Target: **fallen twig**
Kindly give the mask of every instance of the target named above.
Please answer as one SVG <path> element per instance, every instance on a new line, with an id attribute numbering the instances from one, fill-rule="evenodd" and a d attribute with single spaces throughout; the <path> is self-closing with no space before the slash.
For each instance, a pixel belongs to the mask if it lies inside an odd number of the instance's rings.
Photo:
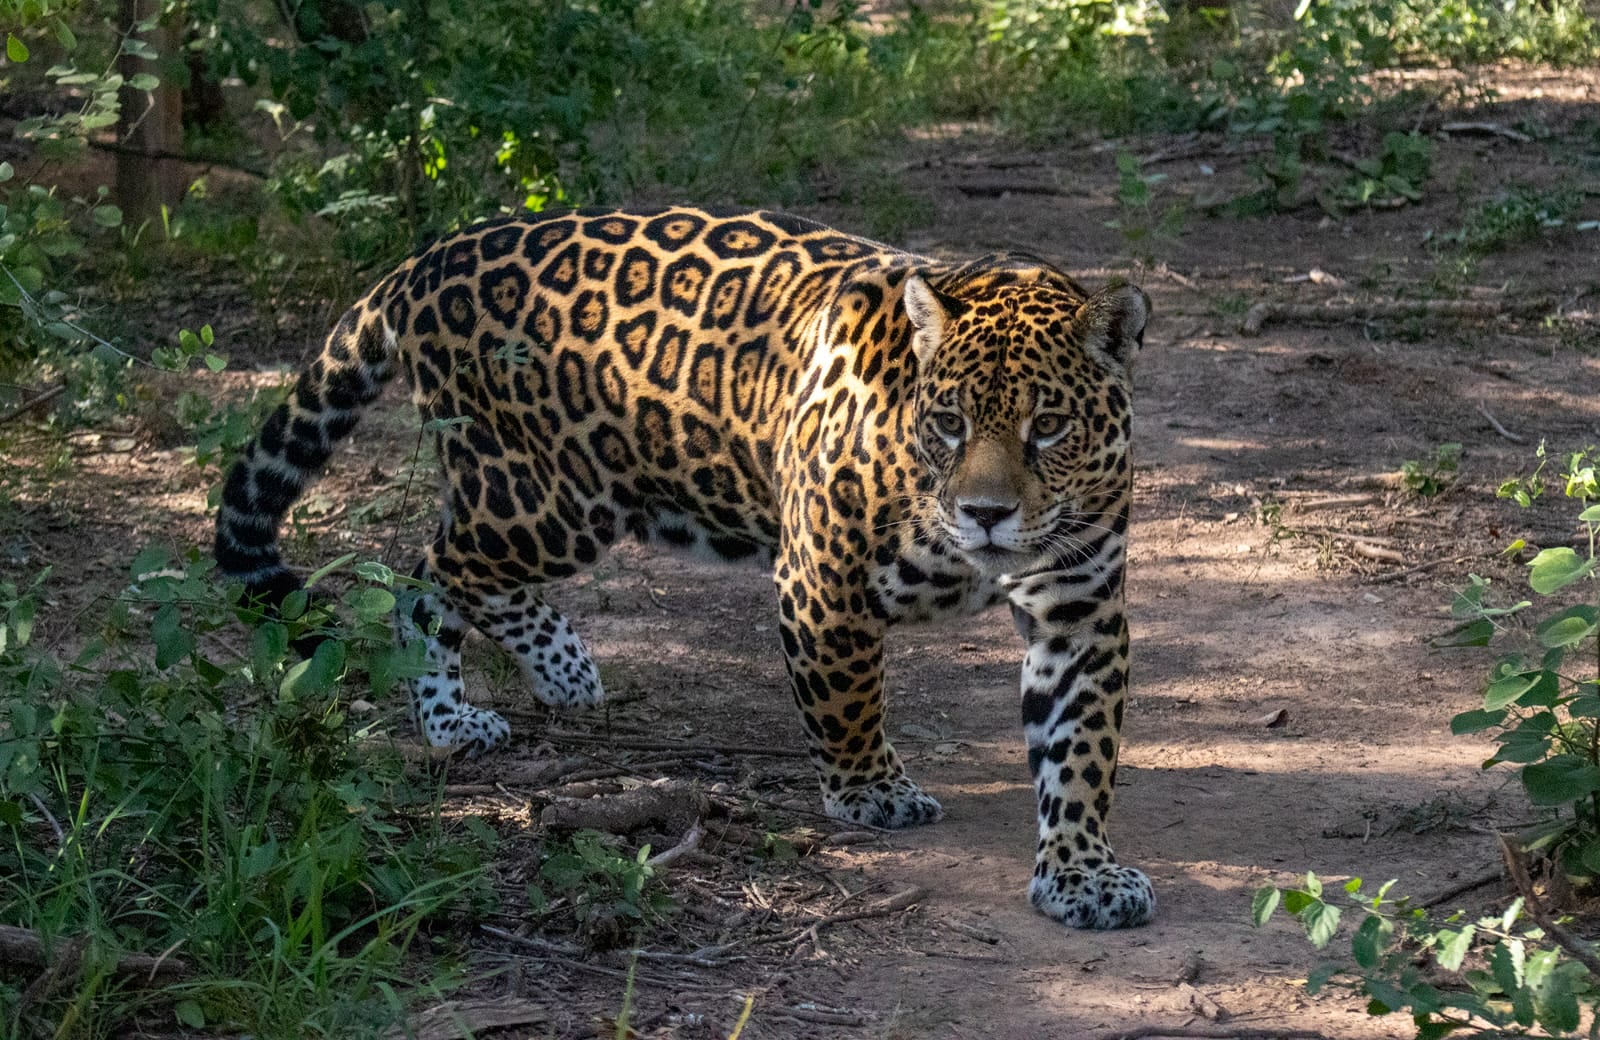
<path id="1" fill-rule="evenodd" d="M 1240 330 L 1247 335 L 1257 334 L 1269 322 L 1333 323 L 1419 317 L 1442 318 L 1489 318 L 1512 314 L 1539 312 L 1548 308 L 1548 301 L 1498 299 L 1494 300 L 1406 300 L 1384 301 L 1337 301 L 1314 304 L 1260 302 L 1249 308 Z"/>
<path id="2" fill-rule="evenodd" d="M 66 388 L 64 384 L 57 384 L 28 399 L 0 413 L 0 425 L 7 423 L 27 413 L 36 407 L 50 400 L 64 392 Z"/>
<path id="3" fill-rule="evenodd" d="M 1507 430 L 1488 410 L 1485 404 L 1479 400 L 1477 404 L 1477 409 L 1480 413 L 1490 424 L 1496 432 L 1504 438 L 1514 443 L 1525 443 L 1525 439 L 1521 436 Z"/>
<path id="4" fill-rule="evenodd" d="M 1376 504 L 1379 500 L 1379 496 L 1369 493 L 1363 494 L 1336 496 L 1317 499 L 1295 501 L 1291 503 L 1295 512 L 1307 512 L 1322 509 L 1335 509 Z"/>
<path id="5" fill-rule="evenodd" d="M 1535 892 L 1528 873 L 1525 854 L 1502 834 L 1496 834 L 1508 873 L 1515 887 L 1524 900 L 1524 908 L 1537 925 L 1559 946 L 1587 969 L 1591 975 L 1600 978 L 1600 960 L 1590 945 L 1575 936 L 1556 920 L 1545 908 Z"/>
<path id="6" fill-rule="evenodd" d="M 647 861 L 648 866 L 657 869 L 668 866 L 687 853 L 698 848 L 705 834 L 705 829 L 698 818 L 675 846 L 651 857 Z"/>
<path id="7" fill-rule="evenodd" d="M 1075 193 L 1056 186 L 1034 182 L 1003 180 L 1005 181 L 977 181 L 958 183 L 955 187 L 965 195 L 973 197 L 1001 197 L 1008 194 L 1029 194 L 1059 196 L 1067 196 Z"/>
<path id="8" fill-rule="evenodd" d="M 486 1000 L 450 1001 L 427 1010 L 385 1034 L 387 1040 L 467 1040 L 487 1030 L 548 1022 L 549 1010 L 522 999 L 508 997 Z"/>
<path id="9" fill-rule="evenodd" d="M 1458 121 L 1441 124 L 1438 129 L 1447 133 L 1471 133 L 1498 136 L 1521 143 L 1530 143 L 1532 139 L 1530 135 L 1497 123 L 1468 121 Z"/>
<path id="10" fill-rule="evenodd" d="M 1349 539 L 1349 536 L 1345 536 L 1350 542 L 1350 552 L 1356 555 L 1382 562 L 1401 564 L 1406 563 L 1406 557 L 1398 551 L 1373 544 L 1365 540 L 1359 540 Z"/>
<path id="11" fill-rule="evenodd" d="M 1331 1040 L 1326 1034 L 1314 1030 L 1287 1028 L 1242 1029 L 1229 1026 L 1176 1026 L 1149 1025 L 1095 1036 L 1091 1040 L 1143 1040 L 1203 1038 L 1203 1040 Z"/>
<path id="12" fill-rule="evenodd" d="M 37 930 L 0 924 L 0 962 L 42 968 L 47 967 L 72 954 L 74 949 L 81 958 L 83 939 L 59 939 L 47 943 Z M 139 984 L 174 981 L 188 976 L 192 969 L 186 961 L 163 954 L 158 956 L 130 953 L 119 957 L 112 968 L 116 974 Z"/>
<path id="13" fill-rule="evenodd" d="M 892 895 L 870 906 L 860 910 L 837 913 L 821 918 L 809 925 L 808 931 L 837 924 L 878 917 L 886 916 L 906 910 L 923 900 L 927 894 L 926 889 L 919 887 L 913 887 Z"/>
<path id="14" fill-rule="evenodd" d="M 561 800 L 548 805 L 540 815 L 540 826 L 557 831 L 596 830 L 610 834 L 624 834 L 647 827 L 660 827 L 667 833 L 688 833 L 708 811 L 709 803 L 704 793 L 696 789 L 676 784 L 658 785 L 652 784 L 612 795 L 579 800 Z"/>
<path id="15" fill-rule="evenodd" d="M 626 971 L 588 963 L 558 951 L 572 948 L 531 937 L 522 936 L 491 925 L 480 925 L 480 930 L 504 941 L 533 950 L 539 958 L 578 971 L 660 987 L 673 988 L 681 985 L 678 981 L 660 978 L 638 971 Z"/>
<path id="16" fill-rule="evenodd" d="M 1459 883 L 1415 905 L 1424 908 L 1429 908 L 1440 905 L 1473 890 L 1501 881 L 1505 876 L 1505 872 L 1498 867 Z"/>
<path id="17" fill-rule="evenodd" d="M 619 749 L 669 752 L 686 756 L 707 754 L 742 755 L 788 758 L 807 758 L 807 752 L 802 749 L 767 746 L 694 744 L 681 742 L 657 741 L 612 737 L 563 731 L 550 731 L 544 735 L 547 740 L 607 745 Z"/>
<path id="18" fill-rule="evenodd" d="M 865 1025 L 867 1021 L 866 1017 L 859 1013 L 847 1011 L 828 1010 L 798 1006 L 796 1007 L 779 1009 L 769 1012 L 770 1017 L 781 1017 L 808 1023 L 859 1027 Z"/>
<path id="19" fill-rule="evenodd" d="M 1429 570 L 1445 564 L 1466 562 L 1474 557 L 1458 555 L 1440 558 L 1420 564 L 1395 571 L 1386 572 L 1367 579 L 1368 584 L 1380 584 L 1392 582 L 1411 575 Z"/>

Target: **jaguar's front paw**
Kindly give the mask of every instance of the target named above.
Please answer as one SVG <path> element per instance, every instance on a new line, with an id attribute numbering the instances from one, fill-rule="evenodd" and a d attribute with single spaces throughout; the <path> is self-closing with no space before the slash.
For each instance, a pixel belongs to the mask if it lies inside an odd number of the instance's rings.
<path id="1" fill-rule="evenodd" d="M 1148 877 L 1139 870 L 1107 862 L 1092 867 L 1071 863 L 1051 865 L 1040 863 L 1030 886 L 1031 901 L 1041 912 L 1072 927 L 1103 930 L 1144 925 L 1154 916 L 1156 901 L 1153 887 Z"/>
<path id="2" fill-rule="evenodd" d="M 943 815 L 942 805 L 907 777 L 902 775 L 836 791 L 824 790 L 824 807 L 828 816 L 849 823 L 889 829 L 898 829 L 937 822 Z"/>

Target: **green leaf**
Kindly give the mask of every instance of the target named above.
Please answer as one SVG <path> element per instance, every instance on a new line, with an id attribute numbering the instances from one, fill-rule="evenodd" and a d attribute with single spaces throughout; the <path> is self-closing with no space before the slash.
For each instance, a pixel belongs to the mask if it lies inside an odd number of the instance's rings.
<path id="1" fill-rule="evenodd" d="M 1524 693 L 1533 688 L 1541 673 L 1537 672 L 1514 672 L 1490 683 L 1485 692 L 1483 710 L 1492 712 L 1503 708 L 1517 701 Z"/>
<path id="2" fill-rule="evenodd" d="M 1486 619 L 1480 619 L 1457 626 L 1435 640 L 1435 645 L 1442 647 L 1479 647 L 1488 645 L 1495 633 L 1494 623 Z"/>
<path id="3" fill-rule="evenodd" d="M 1442 929 L 1437 934 L 1439 940 L 1436 952 L 1436 958 L 1440 966 L 1446 970 L 1454 972 L 1460 969 L 1461 965 L 1470 949 L 1476 930 L 1475 926 L 1469 925 L 1458 931 Z"/>
<path id="4" fill-rule="evenodd" d="M 189 1029 L 198 1030 L 205 1029 L 206 1019 L 203 1011 L 199 1004 L 193 1000 L 186 999 L 176 1002 L 173 1006 L 173 1013 L 178 1022 Z"/>
<path id="5" fill-rule="evenodd" d="M 213 372 L 221 372 L 226 368 L 228 363 L 226 359 L 218 355 L 211 353 L 207 353 L 204 358 L 204 362 L 207 368 Z"/>
<path id="6" fill-rule="evenodd" d="M 292 591 L 285 596 L 279 609 L 280 616 L 284 619 L 292 621 L 301 618 L 305 613 L 309 604 L 309 596 L 304 588 L 299 588 Z"/>
<path id="7" fill-rule="evenodd" d="M 1588 507 L 1580 513 L 1577 519 L 1581 522 L 1592 523 L 1600 523 L 1600 505 L 1594 505 Z"/>
<path id="8" fill-rule="evenodd" d="M 56 20 L 55 29 L 58 40 L 65 51 L 73 51 L 77 45 L 77 40 L 72 30 L 65 20 Z"/>
<path id="9" fill-rule="evenodd" d="M 1509 939 L 1497 944 L 1489 956 L 1489 963 L 1496 982 L 1504 993 L 1511 994 L 1522 988 L 1524 983 L 1525 949 L 1523 941 L 1519 939 Z"/>
<path id="10" fill-rule="evenodd" d="M 1496 711 L 1476 710 L 1459 713 L 1452 718 L 1450 728 L 1452 735 L 1470 735 L 1499 725 L 1506 719 L 1506 711 L 1502 709 Z"/>
<path id="11" fill-rule="evenodd" d="M 1299 916 L 1309 939 L 1318 949 L 1324 948 L 1336 933 L 1341 915 L 1339 908 L 1318 900 L 1305 909 Z"/>
<path id="12" fill-rule="evenodd" d="M 155 665 L 159 669 L 167 669 L 190 654 L 196 648 L 193 634 L 182 628 L 182 616 L 176 604 L 168 603 L 159 609 L 152 621 L 151 635 L 156 647 Z"/>
<path id="13" fill-rule="evenodd" d="M 24 63 L 29 59 L 30 53 L 25 44 L 13 34 L 7 33 L 6 54 L 11 63 Z"/>
<path id="14" fill-rule="evenodd" d="M 309 586 L 313 586 L 335 571 L 345 566 L 355 559 L 357 554 L 352 552 L 344 554 L 315 571 L 307 578 L 305 584 Z"/>
<path id="15" fill-rule="evenodd" d="M 19 648 L 27 645 L 30 639 L 35 617 L 36 601 L 31 597 L 23 597 L 12 606 L 9 618 L 11 630 L 15 637 L 16 645 Z"/>
<path id="16" fill-rule="evenodd" d="M 1547 619 L 1538 626 L 1536 633 L 1541 644 L 1550 648 L 1570 646 L 1580 642 L 1596 631 L 1600 613 L 1593 607 L 1581 605 L 1572 607 Z"/>
<path id="17" fill-rule="evenodd" d="M 102 204 L 92 209 L 92 219 L 96 225 L 105 228 L 115 228 L 122 225 L 124 217 L 123 212 L 118 206 L 111 204 Z"/>
<path id="18" fill-rule="evenodd" d="M 1578 755 L 1554 755 L 1549 759 L 1524 766 L 1521 776 L 1530 798 L 1536 805 L 1555 806 L 1567 804 L 1600 791 L 1600 769 Z"/>
<path id="19" fill-rule="evenodd" d="M 344 643 L 336 639 L 327 639 L 318 645 L 311 658 L 298 663 L 288 671 L 280 685 L 280 695 L 290 699 L 330 691 L 343 673 L 346 653 Z"/>
<path id="20" fill-rule="evenodd" d="M 138 91 L 151 91 L 159 87 L 160 81 L 158 77 L 149 73 L 139 73 L 131 77 L 127 82 L 127 86 Z"/>
<path id="21" fill-rule="evenodd" d="M 0 160 L 0 183 L 6 182 L 15 176 L 15 170 L 11 163 Z M 0 217 L 4 216 L 5 211 L 0 208 Z"/>
<path id="22" fill-rule="evenodd" d="M 1543 950 L 1529 956 L 1526 968 L 1527 986 L 1532 992 L 1535 1013 L 1538 1023 L 1553 1035 L 1564 1036 L 1575 1032 L 1579 1025 L 1579 1009 L 1574 986 L 1575 977 L 1583 973 L 1583 965 L 1570 961 L 1563 962 L 1558 950 Z"/>
<path id="23" fill-rule="evenodd" d="M 134 582 L 144 581 L 147 575 L 165 568 L 171 561 L 171 554 L 166 548 L 156 545 L 150 545 L 141 550 L 135 557 L 130 568 L 130 576 Z"/>
<path id="24" fill-rule="evenodd" d="M 1370 914 L 1362 923 L 1352 940 L 1352 953 L 1358 965 L 1364 969 L 1371 970 L 1378 966 L 1382 953 L 1393 931 L 1393 924 L 1377 914 Z"/>
<path id="25" fill-rule="evenodd" d="M 1279 905 L 1281 897 L 1279 890 L 1275 886 L 1267 885 L 1257 889 L 1252 900 L 1252 921 L 1255 927 L 1263 926 Z"/>
<path id="26" fill-rule="evenodd" d="M 392 569 L 386 565 L 376 561 L 363 561 L 355 565 L 354 571 L 358 577 L 381 585 L 388 586 L 394 583 L 395 575 Z"/>
<path id="27" fill-rule="evenodd" d="M 1538 593 L 1548 595 L 1589 575 L 1594 570 L 1594 561 L 1580 556 L 1570 547 L 1556 547 L 1543 550 L 1530 562 L 1529 585 Z"/>
<path id="28" fill-rule="evenodd" d="M 289 645 L 289 635 L 286 626 L 269 620 L 257 626 L 252 634 L 251 659 L 252 672 L 258 682 L 272 675 L 287 656 Z"/>
<path id="29" fill-rule="evenodd" d="M 395 607 L 395 596 L 383 588 L 367 587 L 356 592 L 352 598 L 351 605 L 358 618 L 363 621 L 374 621 L 386 615 Z"/>

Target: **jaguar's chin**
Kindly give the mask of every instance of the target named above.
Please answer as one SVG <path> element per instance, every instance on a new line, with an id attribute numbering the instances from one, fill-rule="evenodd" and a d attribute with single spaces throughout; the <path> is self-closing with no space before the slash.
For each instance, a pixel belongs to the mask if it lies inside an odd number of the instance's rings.
<path id="1" fill-rule="evenodd" d="M 995 577 L 1024 568 L 1038 556 L 1035 552 L 1018 551 L 991 543 L 978 547 L 960 549 L 961 553 L 977 570 L 988 576 Z"/>

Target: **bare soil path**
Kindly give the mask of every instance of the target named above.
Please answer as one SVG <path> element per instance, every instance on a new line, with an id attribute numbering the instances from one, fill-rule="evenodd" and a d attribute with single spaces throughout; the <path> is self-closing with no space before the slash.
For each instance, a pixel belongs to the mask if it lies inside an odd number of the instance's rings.
<path id="1" fill-rule="evenodd" d="M 515 893 L 536 864 L 538 814 L 559 797 L 536 779 L 545 763 L 574 755 L 595 764 L 602 794 L 668 775 L 745 807 L 723 820 L 723 833 L 662 870 L 682 909 L 636 943 L 665 957 L 639 959 L 631 1000 L 636 1036 L 726 1037 L 753 993 L 745 1037 L 1091 1038 L 1141 1026 L 1375 1037 L 1412 1035 L 1404 1019 L 1370 1019 L 1350 996 L 1306 997 L 1298 984 L 1317 957 L 1292 926 L 1250 927 L 1251 891 L 1304 873 L 1387 880 L 1425 899 L 1494 868 L 1493 829 L 1533 817 L 1506 774 L 1478 770 L 1488 744 L 1448 734 L 1450 715 L 1476 705 L 1487 658 L 1427 647 L 1467 571 L 1514 579 L 1520 566 L 1493 556 L 1513 539 L 1564 545 L 1577 534 L 1555 502 L 1526 512 L 1493 497 L 1500 479 L 1529 469 L 1539 440 L 1557 449 L 1600 443 L 1600 233 L 1570 227 L 1600 216 L 1600 92 L 1595 75 L 1505 72 L 1499 102 L 1450 117 L 1539 130 L 1537 141 L 1473 132 L 1435 135 L 1435 173 L 1420 205 L 1331 217 L 1315 206 L 1250 220 L 1192 214 L 1182 235 L 1146 246 L 1163 263 L 1141 275 L 1157 311 L 1139 368 L 1138 494 L 1130 584 L 1135 670 L 1113 829 L 1121 857 L 1151 872 L 1161 905 L 1151 926 L 1109 935 L 1062 930 L 1026 905 L 1034 826 L 1016 702 L 1019 644 L 1003 611 L 959 625 L 899 632 L 890 650 L 891 728 L 911 770 L 947 807 L 940 826 L 831 844 L 804 760 L 748 752 L 798 747 L 764 577 L 627 548 L 561 593 L 602 662 L 617 704 L 591 716 L 547 718 L 519 696 L 501 668 L 480 676 L 519 731 L 509 754 L 452 769 L 453 809 L 483 814 L 501 831 L 507 931 L 520 927 Z M 1248 158 L 1220 138 L 1063 145 L 998 162 L 984 144 L 965 137 L 922 145 L 901 174 L 905 190 L 937 206 L 938 225 L 906 235 L 910 247 L 944 255 L 1026 246 L 1098 281 L 1130 269 L 1114 196 L 1119 147 L 1166 175 L 1157 202 L 1245 187 Z M 67 586 L 112 587 L 131 552 L 151 535 L 204 544 L 204 482 L 165 455 L 125 451 L 110 441 L 79 447 L 79 478 L 44 497 L 21 486 L 23 529 L 5 544 L 9 572 L 52 558 Z M 1449 234 L 1499 192 L 1579 191 L 1569 223 L 1483 257 L 1468 281 L 1487 301 L 1547 300 L 1558 321 L 1508 317 L 1269 324 L 1248 338 L 1238 329 L 1253 303 L 1412 298 L 1430 294 L 1442 263 L 1426 239 Z M 629 958 L 589 935 L 558 951 L 478 933 L 467 936 L 469 969 L 495 973 L 462 996 L 521 1010 L 523 1022 L 480 1032 L 495 1037 L 614 1035 Z M 361 431 L 322 489 L 331 507 L 306 521 L 301 563 L 385 541 L 386 526 L 352 521 L 358 504 L 384 492 L 410 447 L 399 407 Z M 1421 499 L 1399 487 L 1398 468 L 1449 441 L 1463 445 L 1462 475 L 1442 496 Z M 1480 910 L 1506 895 L 1491 883 L 1453 901 Z M 860 216 L 844 206 L 807 211 L 850 228 Z M 635 746 L 652 742 L 725 747 L 705 754 Z M 655 829 L 656 852 L 683 837 L 682 826 Z M 990 188 L 1023 177 L 1049 192 Z"/>

